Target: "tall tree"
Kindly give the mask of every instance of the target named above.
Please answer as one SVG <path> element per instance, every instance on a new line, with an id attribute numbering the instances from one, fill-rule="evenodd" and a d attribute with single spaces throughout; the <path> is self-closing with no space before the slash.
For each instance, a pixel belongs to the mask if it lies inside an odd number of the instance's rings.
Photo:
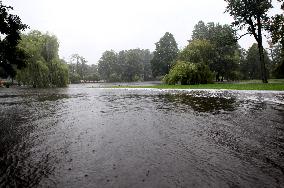
<path id="1" fill-rule="evenodd" d="M 233 24 L 235 26 L 239 29 L 241 30 L 245 28 L 247 29 L 247 34 L 252 35 L 253 35 L 258 45 L 259 55 L 261 70 L 262 79 L 263 83 L 268 83 L 265 62 L 264 57 L 263 38 L 262 40 L 263 32 L 264 27 L 265 29 L 265 24 L 269 19 L 267 13 L 270 8 L 272 8 L 272 5 L 271 0 L 225 0 L 228 4 L 226 8 L 226 12 L 228 12 L 233 17 L 235 21 Z"/>
<path id="2" fill-rule="evenodd" d="M 153 55 L 147 48 L 146 50 L 142 50 L 142 59 L 143 63 L 142 61 L 143 67 L 143 79 L 144 81 L 151 80 L 152 76 L 151 61 L 153 59 Z"/>
<path id="3" fill-rule="evenodd" d="M 199 21 L 194 27 L 194 29 L 192 35 L 192 39 L 194 40 L 198 39 L 196 40 L 205 40 L 203 39 L 209 40 L 210 35 L 208 31 L 208 28 L 203 21 Z"/>
<path id="4" fill-rule="evenodd" d="M 207 63 L 210 67 L 211 70 L 215 72 L 216 76 L 216 81 L 220 80 L 219 78 L 220 76 L 222 81 L 224 78 L 229 79 L 235 79 L 235 73 L 238 66 L 238 44 L 236 38 L 236 34 L 232 27 L 228 25 L 223 25 L 216 23 L 210 22 L 206 24 L 202 21 L 199 21 L 197 25 L 194 28 L 192 36 L 192 41 L 188 41 L 190 42 L 189 46 L 191 46 L 192 50 L 201 50 L 201 49 L 205 50 L 203 53 L 205 55 L 199 56 L 211 61 L 211 63 Z M 211 44 L 211 50 L 207 49 L 209 53 L 206 54 L 206 45 L 208 47 L 204 41 Z M 198 47 L 195 45 L 199 44 Z M 202 43 L 199 42 L 203 41 Z"/>
<path id="5" fill-rule="evenodd" d="M 100 76 L 103 80 L 110 81 L 116 81 L 109 78 L 114 77 L 115 72 L 117 65 L 117 55 L 115 51 L 111 50 L 112 51 L 105 51 L 99 61 L 98 65 L 98 69 Z"/>
<path id="6" fill-rule="evenodd" d="M 282 43 L 278 43 L 274 45 L 271 45 L 271 49 L 270 47 L 271 52 L 270 55 L 272 59 L 272 67 L 271 72 L 272 70 L 272 76 L 276 78 L 284 78 L 284 56 L 283 45 L 280 44 Z"/>
<path id="7" fill-rule="evenodd" d="M 243 48 L 241 48 L 239 49 L 240 61 L 240 66 L 239 64 L 240 68 L 239 66 L 240 70 L 240 79 L 244 80 L 248 80 L 249 79 L 249 75 L 247 69 L 247 60 L 246 62 L 247 54 L 247 50 Z"/>
<path id="8" fill-rule="evenodd" d="M 274 48 L 273 51 L 278 53 L 275 54 L 277 58 L 275 66 L 274 76 L 278 78 L 283 78 L 284 76 L 284 15 L 282 14 L 276 14 L 275 16 L 271 17 L 271 18 L 268 25 L 268 30 L 269 30 L 271 34 L 272 42 L 276 48 L 272 47 Z M 278 0 L 276 1 L 282 2 L 281 7 L 282 11 L 284 11 L 284 0 Z"/>
<path id="9" fill-rule="evenodd" d="M 126 57 L 125 65 L 126 65 L 124 70 L 125 72 L 124 76 L 125 74 L 124 80 L 127 81 L 137 81 L 142 77 L 143 73 L 143 67 L 142 50 L 138 49 L 129 49 L 131 50 L 127 50 Z"/>
<path id="10" fill-rule="evenodd" d="M 164 36 L 155 44 L 156 46 L 156 48 L 153 54 L 154 54 L 153 58 L 151 62 L 152 66 L 152 70 L 153 74 L 154 77 L 159 76 L 163 76 L 166 74 L 168 74 L 172 64 L 174 60 L 176 60 L 178 53 L 178 49 L 177 44 L 172 34 L 168 32 L 166 32 Z"/>
<path id="11" fill-rule="evenodd" d="M 94 64 L 90 65 L 86 64 L 87 61 L 86 61 L 84 57 L 83 57 L 78 54 L 73 54 L 71 57 L 69 62 L 67 63 L 69 71 L 69 79 L 71 83 L 79 83 L 82 81 L 86 82 L 93 81 L 98 81 L 100 80 L 98 72 L 98 66 Z"/>
<path id="12" fill-rule="evenodd" d="M 23 51 L 18 48 L 17 47 L 18 44 L 20 39 L 20 32 L 24 30 L 28 27 L 27 25 L 22 23 L 20 18 L 16 15 L 11 14 L 10 15 L 9 10 L 13 10 L 13 7 L 9 6 L 2 5 L 2 1 L 0 1 L 0 35 L 1 33 L 0 40 L 0 69 L 2 73 L 0 76 L 6 77 L 8 76 L 15 77 L 16 73 L 16 69 L 24 67 L 24 60 L 26 56 Z"/>
<path id="13" fill-rule="evenodd" d="M 80 80 L 85 80 L 85 77 L 87 74 L 88 67 L 86 63 L 87 63 L 87 61 L 84 57 L 79 55 L 80 54 L 72 54 L 71 57 L 71 63 L 75 64 L 75 72 L 80 76 Z"/>
<path id="14" fill-rule="evenodd" d="M 243 63 L 241 68 L 243 71 L 243 73 L 245 76 L 246 74 L 248 79 L 257 79 L 261 78 L 261 69 L 259 56 L 258 45 L 256 44 L 254 44 L 248 49 L 246 59 L 244 65 Z M 268 58 L 268 54 L 265 50 L 264 53 L 264 59 L 266 64 L 269 65 L 270 63 L 269 56 Z M 268 77 L 268 71 L 266 76 Z"/>

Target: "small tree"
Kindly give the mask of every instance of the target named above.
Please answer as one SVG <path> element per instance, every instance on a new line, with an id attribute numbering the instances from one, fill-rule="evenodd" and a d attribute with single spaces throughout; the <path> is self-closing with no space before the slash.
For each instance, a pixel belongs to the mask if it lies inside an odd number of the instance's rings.
<path id="1" fill-rule="evenodd" d="M 259 56 L 261 67 L 261 71 L 262 79 L 263 83 L 268 83 L 267 78 L 266 68 L 264 58 L 263 40 L 262 37 L 263 34 L 262 31 L 265 27 L 265 22 L 266 24 L 269 18 L 267 14 L 268 10 L 272 7 L 271 0 L 225 0 L 228 4 L 226 8 L 226 12 L 228 12 L 233 17 L 235 21 L 233 24 L 236 27 L 241 30 L 245 28 L 247 29 L 247 33 L 245 34 L 253 35 L 258 44 Z M 240 38 L 244 36 L 243 34 Z"/>

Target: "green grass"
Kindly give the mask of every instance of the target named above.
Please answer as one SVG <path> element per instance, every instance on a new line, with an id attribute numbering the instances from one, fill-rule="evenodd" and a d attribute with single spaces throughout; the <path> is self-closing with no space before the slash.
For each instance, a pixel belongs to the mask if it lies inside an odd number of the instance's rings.
<path id="1" fill-rule="evenodd" d="M 262 81 L 260 80 L 242 80 L 238 83 L 262 83 Z M 268 79 L 269 83 L 284 83 L 284 79 L 269 79 L 269 81 Z"/>
<path id="2" fill-rule="evenodd" d="M 237 90 L 269 90 L 280 91 L 284 91 L 284 80 L 278 82 L 265 84 L 261 83 L 247 83 L 243 82 L 233 83 L 220 83 L 210 84 L 190 85 L 168 85 L 164 84 L 152 86 L 115 86 L 111 88 L 147 88 L 166 89 L 218 89 Z"/>

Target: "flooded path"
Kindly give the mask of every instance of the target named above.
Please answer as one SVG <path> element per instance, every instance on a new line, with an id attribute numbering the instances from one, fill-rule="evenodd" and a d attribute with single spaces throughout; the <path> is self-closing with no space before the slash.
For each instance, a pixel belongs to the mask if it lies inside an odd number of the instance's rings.
<path id="1" fill-rule="evenodd" d="M 0 187 L 134 187 L 284 187 L 284 92 L 244 91 L 226 91 L 202 90 L 198 91 L 141 89 L 112 89 L 90 88 L 78 85 L 63 89 L 0 89 Z"/>

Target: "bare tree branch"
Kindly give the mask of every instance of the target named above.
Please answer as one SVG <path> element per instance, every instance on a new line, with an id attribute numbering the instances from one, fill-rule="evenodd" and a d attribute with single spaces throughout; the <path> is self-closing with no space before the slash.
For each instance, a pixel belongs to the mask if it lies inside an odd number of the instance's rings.
<path id="1" fill-rule="evenodd" d="M 241 35 L 240 35 L 237 40 L 238 40 L 247 35 L 252 35 L 252 33 L 246 33 Z"/>

